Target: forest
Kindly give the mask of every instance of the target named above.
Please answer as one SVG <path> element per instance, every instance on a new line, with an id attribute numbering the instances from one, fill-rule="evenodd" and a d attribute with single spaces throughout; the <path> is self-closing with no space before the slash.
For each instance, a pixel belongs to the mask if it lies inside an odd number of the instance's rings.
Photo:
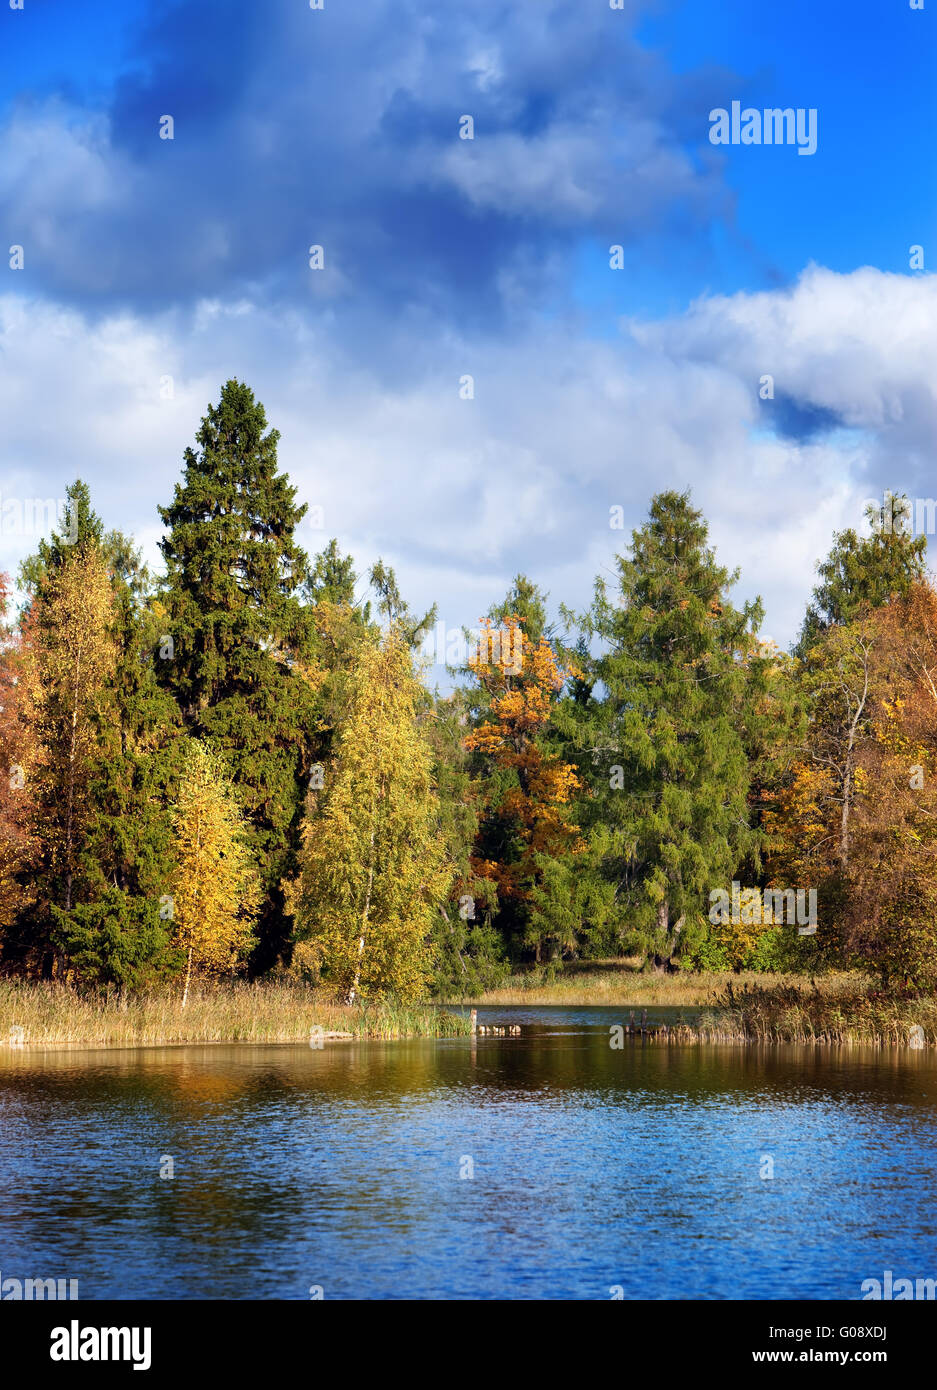
<path id="1" fill-rule="evenodd" d="M 0 974 L 129 993 L 164 984 L 185 999 L 194 980 L 291 976 L 347 1002 L 474 997 L 523 969 L 562 970 L 567 962 L 637 955 L 647 971 L 864 971 L 885 989 L 931 992 L 937 985 L 937 594 L 903 496 L 870 513 L 870 528 L 836 533 L 790 653 L 761 638 L 762 604 L 730 601 L 738 574 L 720 566 L 690 495 L 668 491 L 651 498 L 647 518 L 596 583 L 587 612 L 557 607 L 522 573 L 480 622 L 447 691 L 429 688 L 419 654 L 437 611 L 414 612 L 380 559 L 363 578 L 334 540 L 310 557 L 296 539 L 306 509 L 277 463 L 278 435 L 247 385 L 230 379 L 204 417 L 171 499 L 161 508 L 163 573 L 150 574 L 132 537 L 105 527 L 83 482 L 69 486 L 66 516 L 13 576 L 0 574 Z M 792 893 L 815 896 L 816 931 L 803 932 L 766 906 Z"/>

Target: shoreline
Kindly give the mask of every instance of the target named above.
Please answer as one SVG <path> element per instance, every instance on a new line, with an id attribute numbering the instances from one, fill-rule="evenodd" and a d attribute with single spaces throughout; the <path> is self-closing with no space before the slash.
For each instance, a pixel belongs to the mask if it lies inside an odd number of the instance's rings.
<path id="1" fill-rule="evenodd" d="M 39 1050 L 170 1048 L 192 1046 L 305 1046 L 317 1051 L 329 1043 L 472 1037 L 471 1009 L 486 1011 L 478 1036 L 484 1040 L 509 1014 L 526 1009 L 602 1010 L 611 1029 L 621 1029 L 613 1048 L 634 1042 L 697 1045 L 789 1044 L 923 1050 L 937 1046 L 937 996 L 906 990 L 885 991 L 858 975 L 834 974 L 812 980 L 793 976 L 647 976 L 619 961 L 587 967 L 555 980 L 529 979 L 525 985 L 488 992 L 476 1000 L 451 1000 L 402 1005 L 389 1001 L 341 1005 L 312 987 L 274 980 L 203 987 L 191 994 L 185 1010 L 177 994 L 159 990 L 121 998 L 111 992 L 84 995 L 64 984 L 0 980 L 0 1056 Z"/>

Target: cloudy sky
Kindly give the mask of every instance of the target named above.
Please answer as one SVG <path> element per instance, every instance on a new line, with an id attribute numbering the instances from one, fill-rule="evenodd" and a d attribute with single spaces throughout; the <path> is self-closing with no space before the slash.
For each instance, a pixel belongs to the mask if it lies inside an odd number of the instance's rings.
<path id="1" fill-rule="evenodd" d="M 325 527 L 304 526 L 302 542 L 312 552 L 334 535 L 363 572 L 378 555 L 393 564 L 413 606 L 437 601 L 447 627 L 474 623 L 520 569 L 569 606 L 581 606 L 658 489 L 691 487 L 723 562 L 742 571 L 736 597 L 764 596 L 767 634 L 788 645 L 834 529 L 860 524 L 863 500 L 888 488 L 935 497 L 937 317 L 934 150 L 937 5 L 914 11 L 904 0 L 788 0 L 783 6 L 592 0 L 329 0 L 313 11 L 306 0 L 108 0 L 24 0 L 23 10 L 0 9 L 0 568 L 12 570 L 36 542 L 15 523 L 17 501 L 57 496 L 81 474 L 104 521 L 134 533 L 155 561 L 159 519 L 200 419 L 228 376 L 249 382 L 281 434 L 280 461 Z M 711 144 L 709 112 L 733 103 L 817 111 L 817 153 L 786 146 Z M 310 246 L 324 248 L 324 269 L 310 269 Z M 625 532 L 609 527 L 613 507 L 624 508 Z"/>

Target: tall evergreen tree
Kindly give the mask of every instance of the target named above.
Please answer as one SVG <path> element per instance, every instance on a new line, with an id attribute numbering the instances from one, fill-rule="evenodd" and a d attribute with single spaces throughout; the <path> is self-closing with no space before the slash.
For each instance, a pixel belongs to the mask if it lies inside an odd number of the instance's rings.
<path id="1" fill-rule="evenodd" d="M 85 833 L 82 860 L 87 900 L 68 914 L 59 914 L 62 945 L 70 962 L 83 979 L 133 988 L 179 966 L 170 949 L 170 922 L 163 910 L 172 868 L 171 805 L 180 773 L 183 744 L 178 708 L 168 691 L 158 682 L 157 668 L 166 653 L 161 612 L 150 596 L 149 574 L 134 543 L 116 531 L 104 537 L 114 596 L 113 632 L 117 658 L 107 694 L 107 721 L 115 736 L 96 761 L 90 788 L 91 809 Z"/>
<path id="2" fill-rule="evenodd" d="M 294 870 L 304 796 L 315 749 L 318 697 L 306 663 L 311 653 L 311 622 L 298 597 L 309 565 L 294 536 L 306 508 L 295 503 L 295 490 L 277 467 L 278 431 L 268 429 L 264 409 L 247 386 L 233 379 L 224 384 L 218 405 L 210 406 L 196 437 L 197 448 L 185 451 L 184 476 L 169 507 L 159 509 L 169 532 L 160 544 L 167 564 L 164 599 L 174 655 L 160 666 L 179 702 L 187 730 L 225 753 L 249 823 L 264 896 L 258 924 L 259 944 L 253 960 L 255 969 L 267 968 L 287 949 L 290 935 L 280 884 Z"/>
<path id="3" fill-rule="evenodd" d="M 816 567 L 821 581 L 815 588 L 794 653 L 802 658 L 829 627 L 850 622 L 859 617 L 864 609 L 878 608 L 895 596 L 904 597 L 925 573 L 927 543 L 925 535 L 914 537 L 910 528 L 910 505 L 907 498 L 888 493 L 882 508 L 871 506 L 866 510 L 872 534 L 862 538 L 851 528 L 835 534 L 830 555 Z"/>
<path id="4" fill-rule="evenodd" d="M 602 871 L 613 884 L 621 927 L 633 931 L 632 942 L 652 952 L 657 968 L 674 968 L 676 957 L 690 951 L 706 929 L 705 912 L 709 891 L 725 885 L 750 844 L 746 730 L 758 717 L 758 693 L 764 673 L 752 659 L 762 610 L 757 602 L 736 610 L 726 595 L 736 578 L 719 565 L 707 543 L 707 526 L 686 495 L 668 491 L 653 498 L 649 521 L 633 534 L 630 556 L 618 556 L 619 593 L 610 596 L 605 580 L 597 580 L 595 600 L 583 627 L 586 637 L 599 639 L 603 649 L 591 665 L 595 691 L 579 706 L 568 730 L 579 746 L 582 772 L 590 777 L 594 795 L 594 834 L 602 843 Z"/>

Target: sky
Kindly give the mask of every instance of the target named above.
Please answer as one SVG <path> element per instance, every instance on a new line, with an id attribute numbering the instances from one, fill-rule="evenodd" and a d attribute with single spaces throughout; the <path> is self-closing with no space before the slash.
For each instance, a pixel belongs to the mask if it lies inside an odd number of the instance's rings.
<path id="1" fill-rule="evenodd" d="M 85 478 L 104 523 L 132 533 L 157 565 L 158 505 L 168 502 L 201 417 L 230 376 L 250 383 L 281 435 L 279 458 L 310 510 L 298 537 L 311 554 L 335 536 L 362 575 L 379 556 L 392 565 L 413 608 L 436 604 L 447 629 L 475 625 L 522 571 L 560 603 L 581 611 L 659 490 L 690 488 L 723 565 L 740 571 L 735 601 L 762 595 L 765 634 L 785 647 L 796 637 L 816 571 L 837 529 L 861 527 L 865 502 L 888 489 L 933 498 L 937 343 L 935 126 L 937 1 L 789 0 L 783 6 L 588 0 L 481 0 L 443 6 L 420 0 L 262 0 L 27 1 L 0 11 L 0 568 L 12 572 L 36 544 L 35 500 L 60 498 L 76 475 Z M 788 107 L 815 121 L 816 146 L 712 143 L 711 111 Z"/>

